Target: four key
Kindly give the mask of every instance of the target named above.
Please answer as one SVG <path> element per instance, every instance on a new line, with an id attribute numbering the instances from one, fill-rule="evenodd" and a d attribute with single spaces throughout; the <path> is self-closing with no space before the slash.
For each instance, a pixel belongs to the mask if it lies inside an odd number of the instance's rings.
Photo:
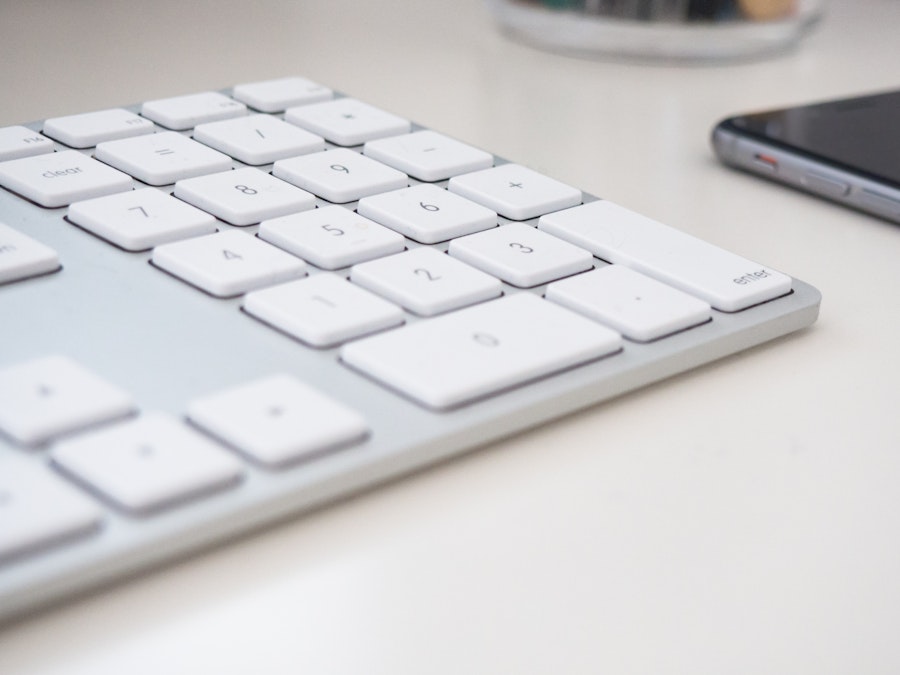
<path id="1" fill-rule="evenodd" d="M 160 268 L 216 297 L 233 297 L 251 290 L 306 275 L 306 265 L 302 260 L 245 233 L 235 230 L 228 230 L 213 234 L 158 246 L 153 250 L 152 262 Z"/>

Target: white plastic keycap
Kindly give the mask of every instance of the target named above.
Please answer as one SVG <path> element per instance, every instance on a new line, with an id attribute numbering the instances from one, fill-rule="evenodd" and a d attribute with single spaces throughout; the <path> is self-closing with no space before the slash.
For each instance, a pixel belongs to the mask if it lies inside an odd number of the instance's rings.
<path id="1" fill-rule="evenodd" d="M 301 260 L 244 232 L 233 230 L 227 230 L 218 233 L 162 245 L 153 250 L 152 261 L 155 265 L 214 296 L 225 297 L 237 296 L 250 290 L 303 276 L 306 272 L 306 264 Z"/>
<path id="2" fill-rule="evenodd" d="M 448 185 L 449 190 L 483 205 L 512 220 L 526 220 L 554 211 L 574 206 L 581 203 L 582 197 L 581 191 L 522 166 L 515 164 L 505 164 L 499 166 L 451 178 Z"/>
<path id="3" fill-rule="evenodd" d="M 198 125 L 192 134 L 195 140 L 248 164 L 259 165 L 271 163 L 280 159 L 325 150 L 325 142 L 321 137 L 269 115 L 251 115 L 227 120 Z"/>
<path id="4" fill-rule="evenodd" d="M 333 270 L 404 250 L 405 240 L 401 235 L 346 208 L 332 205 L 261 222 L 259 230 L 259 237 L 323 269 Z"/>
<path id="5" fill-rule="evenodd" d="M 74 150 L 65 150 L 0 163 L 0 185 L 20 194 L 38 204 L 50 208 L 64 206 L 76 201 L 130 190 L 134 184 L 130 176 Z"/>
<path id="6" fill-rule="evenodd" d="M 791 290 L 792 278 L 765 266 L 751 261 L 608 201 L 598 201 L 542 217 L 538 225 L 540 229 L 587 249 L 600 258 L 629 267 L 673 286 L 704 300 L 718 310 L 734 312 L 786 294 Z"/>
<path id="7" fill-rule="evenodd" d="M 50 139 L 27 127 L 17 126 L 0 127 L 0 162 L 53 152 L 54 144 Z"/>
<path id="8" fill-rule="evenodd" d="M 98 144 L 95 151 L 96 158 L 148 184 L 158 186 L 171 184 L 179 180 L 209 173 L 230 170 L 233 161 L 228 156 L 175 132 L 161 132 L 149 135 Z"/>
<path id="9" fill-rule="evenodd" d="M 365 287 L 421 316 L 430 316 L 496 297 L 502 294 L 502 285 L 499 280 L 434 249 L 422 247 L 384 258 L 354 266 L 351 271 L 351 281 Z"/>
<path id="10" fill-rule="evenodd" d="M 308 192 L 253 167 L 252 166 L 178 181 L 175 186 L 175 196 L 233 225 L 246 226 L 267 219 L 315 208 L 315 197 Z"/>
<path id="11" fill-rule="evenodd" d="M 415 132 L 367 142 L 364 147 L 364 154 L 404 172 L 422 181 L 431 182 L 443 180 L 457 175 L 491 167 L 494 160 L 493 155 L 431 130 L 422 130 Z"/>
<path id="12" fill-rule="evenodd" d="M 361 439 L 368 433 L 368 426 L 363 417 L 345 405 L 321 393 L 295 377 L 280 374 L 266 377 L 194 400 L 188 407 L 188 417 L 193 423 L 262 464 L 275 467 L 307 458 Z"/>
<path id="13" fill-rule="evenodd" d="M 226 450 L 174 418 L 161 413 L 149 413 L 128 421 L 58 443 L 50 453 L 54 463 L 125 510 L 137 513 L 144 513 L 236 483 L 243 471 L 241 463 Z"/>
<path id="14" fill-rule="evenodd" d="M 145 102 L 141 109 L 141 115 L 169 129 L 176 130 L 187 130 L 199 124 L 245 115 L 247 110 L 244 104 L 218 92 L 203 92 L 201 93 L 181 96 Z"/>
<path id="15" fill-rule="evenodd" d="M 453 240 L 448 248 L 450 254 L 513 285 L 524 288 L 536 286 L 566 276 L 591 269 L 594 257 L 587 251 L 521 223 L 511 223 L 494 229 Z"/>
<path id="16" fill-rule="evenodd" d="M 0 222 L 0 284 L 11 282 L 52 272 L 60 269 L 59 257 L 56 251 L 28 236 Z"/>
<path id="17" fill-rule="evenodd" d="M 336 145 L 347 146 L 359 145 L 371 140 L 410 132 L 411 126 L 410 121 L 371 105 L 352 98 L 340 98 L 334 100 L 289 108 L 285 113 L 285 120 L 323 137 Z"/>
<path id="18" fill-rule="evenodd" d="M 621 346 L 621 337 L 618 333 L 534 295 L 519 293 L 345 345 L 340 353 L 344 362 L 431 408 L 444 409 L 464 404 L 479 398 L 616 352 Z"/>
<path id="19" fill-rule="evenodd" d="M 400 308 L 332 273 L 322 273 L 308 278 L 248 293 L 244 301 L 244 310 L 263 321 L 313 346 L 328 347 L 369 333 L 399 325 L 405 320 Z"/>
<path id="20" fill-rule="evenodd" d="M 125 416 L 133 412 L 135 406 L 130 394 L 89 371 L 68 357 L 58 356 L 46 356 L 8 366 L 0 371 L 0 430 L 17 442 L 26 445 L 36 445 L 59 435 Z"/>
<path id="21" fill-rule="evenodd" d="M 345 149 L 338 149 L 282 160 L 275 162 L 272 175 L 293 184 L 334 203 L 345 203 L 357 200 L 370 195 L 406 187 L 408 183 L 408 177 L 403 173 L 353 151 Z"/>
<path id="22" fill-rule="evenodd" d="M 11 456 L 5 456 L 0 461 L 0 560 L 38 549 L 94 531 L 102 520 L 102 511 L 98 505 L 44 466 Z"/>
<path id="23" fill-rule="evenodd" d="M 288 77 L 276 79 L 237 85 L 233 88 L 233 97 L 255 109 L 268 113 L 281 112 L 290 107 L 327 100 L 333 97 L 332 90 L 322 85 L 305 78 L 297 77 Z"/>
<path id="24" fill-rule="evenodd" d="M 421 184 L 415 186 L 363 198 L 360 202 L 357 209 L 360 214 L 379 222 L 416 241 L 423 243 L 436 243 L 497 226 L 497 214 L 489 209 L 434 185 Z"/>
<path id="25" fill-rule="evenodd" d="M 708 303 L 628 268 L 618 265 L 609 265 L 601 268 L 552 283 L 547 287 L 546 298 L 608 325 L 632 340 L 646 342 L 709 321 L 711 309 Z"/>
<path id="26" fill-rule="evenodd" d="M 43 131 L 46 135 L 69 146 L 77 148 L 87 148 L 95 146 L 97 143 L 151 133 L 156 129 L 151 121 L 125 109 L 117 108 L 48 119 L 44 122 Z"/>
<path id="27" fill-rule="evenodd" d="M 128 251 L 147 250 L 163 243 L 216 232 L 216 220 L 213 216 L 167 194 L 155 188 L 148 187 L 136 190 L 74 203 L 69 206 L 67 219 L 80 227 Z"/>

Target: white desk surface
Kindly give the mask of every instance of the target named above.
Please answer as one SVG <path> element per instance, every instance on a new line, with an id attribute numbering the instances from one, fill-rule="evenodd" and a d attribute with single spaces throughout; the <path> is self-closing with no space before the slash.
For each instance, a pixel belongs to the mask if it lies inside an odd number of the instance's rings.
<path id="1" fill-rule="evenodd" d="M 291 74 L 307 76 L 665 221 L 812 283 L 824 293 L 821 318 L 814 327 L 390 485 L 13 625 L 0 632 L 0 672 L 14 674 L 324 673 L 328 674 L 593 673 L 838 674 L 900 673 L 900 228 L 720 167 L 710 152 L 707 135 L 716 120 L 731 113 L 888 88 L 900 85 L 900 4 L 894 0 L 834 0 L 826 19 L 795 53 L 738 66 L 674 67 L 581 60 L 539 52 L 499 36 L 478 0 L 431 0 L 131 3 L 46 1 L 0 3 L 0 125 Z"/>

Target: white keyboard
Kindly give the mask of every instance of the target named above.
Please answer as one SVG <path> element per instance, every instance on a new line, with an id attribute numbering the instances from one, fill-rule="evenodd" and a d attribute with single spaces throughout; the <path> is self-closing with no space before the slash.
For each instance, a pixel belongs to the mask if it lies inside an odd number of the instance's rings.
<path id="1" fill-rule="evenodd" d="M 820 295 L 807 284 L 580 190 L 305 79 L 287 78 L 0 129 L 0 507 L 0 621 L 15 616 L 535 425 L 807 326 L 817 318 Z"/>

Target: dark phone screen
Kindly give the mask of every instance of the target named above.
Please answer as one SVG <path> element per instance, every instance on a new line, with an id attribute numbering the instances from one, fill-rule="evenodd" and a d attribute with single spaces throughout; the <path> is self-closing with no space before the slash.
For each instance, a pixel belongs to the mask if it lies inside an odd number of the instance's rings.
<path id="1" fill-rule="evenodd" d="M 826 161 L 839 167 L 881 182 L 888 182 L 900 187 L 900 90 L 881 94 L 736 117 L 730 120 L 733 126 L 746 134 L 771 141 L 773 145 L 799 150 L 803 153 Z"/>

